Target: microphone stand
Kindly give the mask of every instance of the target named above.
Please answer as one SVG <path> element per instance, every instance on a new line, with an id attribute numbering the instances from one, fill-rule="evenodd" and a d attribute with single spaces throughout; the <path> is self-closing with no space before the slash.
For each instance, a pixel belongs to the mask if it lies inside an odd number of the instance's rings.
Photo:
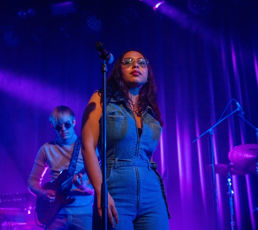
<path id="1" fill-rule="evenodd" d="M 239 111 L 238 115 L 241 120 L 247 125 L 253 129 L 255 130 L 257 143 L 258 143 L 258 128 L 244 117 L 244 112 L 242 108 L 238 102 L 234 99 L 232 99 L 237 105 L 237 109 L 233 110 L 230 114 L 227 115 L 222 118 L 211 127 L 200 135 L 200 136 L 195 139 L 194 139 L 192 143 L 194 143 L 208 133 L 210 134 L 211 153 L 212 169 L 213 184 L 215 193 L 216 211 L 218 215 L 218 202 L 217 197 L 216 178 L 215 172 L 214 151 L 214 144 L 213 137 L 214 131 L 213 133 L 214 128 L 228 118 L 232 116 Z M 229 172 L 227 178 L 228 192 L 229 196 L 230 216 L 230 222 L 231 230 L 235 230 L 235 213 L 233 200 L 234 192 L 232 186 L 232 176 L 231 172 Z M 252 218 L 252 222 L 253 226 L 255 226 L 255 222 L 254 218 Z M 258 162 L 256 169 L 258 175 Z"/>
<path id="2" fill-rule="evenodd" d="M 238 108 L 234 110 L 229 114 L 225 116 L 218 121 L 207 130 L 200 135 L 200 136 L 195 139 L 194 139 L 192 143 L 194 143 L 208 133 L 209 133 L 210 136 L 209 136 L 211 148 L 211 153 L 212 173 L 213 183 L 214 191 L 215 205 L 217 216 L 219 212 L 218 207 L 218 201 L 217 192 L 216 181 L 215 166 L 214 149 L 215 149 L 214 145 L 213 136 L 214 132 L 214 128 L 216 127 L 225 120 L 232 116 L 236 113 L 240 111 L 241 113 L 241 110 L 238 106 Z M 230 197 L 229 196 L 230 202 L 230 216 L 231 220 L 230 222 L 231 226 L 231 230 L 234 230 L 235 223 L 234 219 L 235 213 L 234 214 L 233 197 L 233 192 L 231 184 L 231 176 L 229 173 L 228 178 L 228 182 Z"/>
<path id="3" fill-rule="evenodd" d="M 107 219 L 108 199 L 108 195 L 106 179 L 106 106 L 107 102 L 106 97 L 107 99 L 107 94 L 106 77 L 108 69 L 107 68 L 107 64 L 111 64 L 113 61 L 113 55 L 106 50 L 101 42 L 97 42 L 96 44 L 96 48 L 99 53 L 99 57 L 103 60 L 101 71 L 103 75 L 103 91 L 102 100 L 103 98 L 102 105 L 102 140 L 101 138 L 102 144 L 102 179 L 101 192 L 101 196 L 102 222 L 102 228 L 103 230 L 107 230 Z"/>
<path id="4" fill-rule="evenodd" d="M 106 77 L 108 69 L 107 68 L 107 62 L 104 58 L 103 61 L 101 69 L 103 76 L 103 95 L 102 114 L 102 177 L 101 194 L 101 198 L 102 218 L 102 228 L 103 230 L 107 230 L 107 217 L 108 199 L 107 192 L 106 173 L 106 93 L 107 95 L 106 88 Z"/>
<path id="5" fill-rule="evenodd" d="M 245 118 L 243 113 L 240 113 L 239 116 L 243 122 L 253 129 L 255 130 L 256 134 L 256 140 L 258 144 L 258 128 L 248 120 Z"/>

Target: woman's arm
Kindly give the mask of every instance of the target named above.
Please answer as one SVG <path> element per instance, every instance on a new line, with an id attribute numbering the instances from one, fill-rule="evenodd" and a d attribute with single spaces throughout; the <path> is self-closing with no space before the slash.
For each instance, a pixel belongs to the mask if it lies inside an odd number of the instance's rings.
<path id="1" fill-rule="evenodd" d="M 102 113 L 101 98 L 98 92 L 95 92 L 92 96 L 87 106 L 83 116 L 82 133 L 82 151 L 84 159 L 85 167 L 89 178 L 95 190 L 97 198 L 98 206 L 98 211 L 101 217 L 102 212 L 101 207 L 101 195 L 102 173 L 99 164 L 98 158 L 96 153 L 96 149 L 99 137 L 99 131 L 100 127 L 99 123 Z M 118 223 L 118 215 L 116 210 L 114 201 L 108 193 L 108 217 L 111 224 L 113 225 L 113 217 Z"/>

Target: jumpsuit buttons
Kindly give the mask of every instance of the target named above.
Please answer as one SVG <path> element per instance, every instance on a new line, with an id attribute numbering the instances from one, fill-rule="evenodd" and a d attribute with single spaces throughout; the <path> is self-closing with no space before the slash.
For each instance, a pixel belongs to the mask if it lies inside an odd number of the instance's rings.
<path id="1" fill-rule="evenodd" d="M 138 168 L 139 167 L 135 166 L 135 170 L 137 183 L 137 211 L 139 210 L 140 196 L 140 180 Z M 140 140 L 138 139 L 140 139 L 138 131 L 137 122 L 135 115 L 132 110 L 128 108 L 130 112 L 133 116 L 133 118 L 135 122 L 136 131 L 137 137 L 137 142 L 136 147 L 135 156 L 138 157 L 139 148 L 139 144 Z M 141 118 L 141 123 L 142 121 L 142 116 Z"/>
<path id="2" fill-rule="evenodd" d="M 137 210 L 139 210 L 140 206 L 140 176 L 138 166 L 135 166 L 136 175 L 137 183 Z M 140 138 L 141 138 L 139 134 L 138 129 L 136 117 L 132 110 L 130 109 L 129 109 L 131 113 L 133 116 L 135 123 L 137 138 L 137 142 L 135 156 L 137 157 L 139 156 L 139 152 Z M 142 120 L 144 113 L 145 115 L 145 110 L 144 112 L 141 116 L 141 123 L 142 133 L 143 131 L 143 118 Z M 148 168 L 149 170 L 149 165 Z"/>

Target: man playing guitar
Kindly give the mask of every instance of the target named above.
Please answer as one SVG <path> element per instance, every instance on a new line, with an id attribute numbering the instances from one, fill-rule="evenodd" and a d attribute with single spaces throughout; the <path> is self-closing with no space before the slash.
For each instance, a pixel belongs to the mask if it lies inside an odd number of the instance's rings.
<path id="1" fill-rule="evenodd" d="M 39 218 L 42 213 L 43 216 L 48 215 L 56 209 L 52 217 L 46 221 L 39 221 L 45 224 L 45 229 L 49 230 L 54 229 L 78 229 L 86 230 L 92 228 L 92 207 L 94 196 L 94 192 L 92 187 L 88 181 L 88 178 L 85 172 L 83 158 L 82 158 L 80 145 L 76 145 L 78 139 L 74 129 L 76 122 L 74 113 L 68 106 L 59 106 L 54 109 L 49 118 L 51 126 L 55 129 L 56 135 L 56 139 L 43 145 L 39 150 L 36 156 L 32 170 L 28 180 L 29 189 L 37 196 L 37 206 L 36 210 Z M 75 158 L 76 163 L 72 164 L 76 167 L 70 178 L 66 176 L 62 178 L 61 175 L 64 170 L 68 171 L 72 157 L 74 153 L 75 145 L 79 156 Z M 49 167 L 53 182 L 47 184 L 53 184 L 55 188 L 41 186 L 42 179 L 47 168 Z M 59 188 L 66 183 L 69 188 L 64 195 L 62 190 Z M 49 210 L 40 207 L 45 201 Z"/>

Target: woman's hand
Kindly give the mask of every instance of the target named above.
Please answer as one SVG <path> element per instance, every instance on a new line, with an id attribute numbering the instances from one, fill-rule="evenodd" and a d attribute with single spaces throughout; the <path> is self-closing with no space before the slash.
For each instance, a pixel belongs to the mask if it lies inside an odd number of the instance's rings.
<path id="1" fill-rule="evenodd" d="M 113 228 L 114 226 L 114 219 L 117 224 L 119 220 L 118 218 L 118 214 L 115 206 L 115 203 L 111 195 L 108 192 L 108 206 L 107 213 L 108 219 L 110 223 L 112 226 Z M 102 217 L 101 199 L 101 194 L 99 194 L 98 196 L 97 194 L 97 198 L 98 212 L 101 217 Z"/>

